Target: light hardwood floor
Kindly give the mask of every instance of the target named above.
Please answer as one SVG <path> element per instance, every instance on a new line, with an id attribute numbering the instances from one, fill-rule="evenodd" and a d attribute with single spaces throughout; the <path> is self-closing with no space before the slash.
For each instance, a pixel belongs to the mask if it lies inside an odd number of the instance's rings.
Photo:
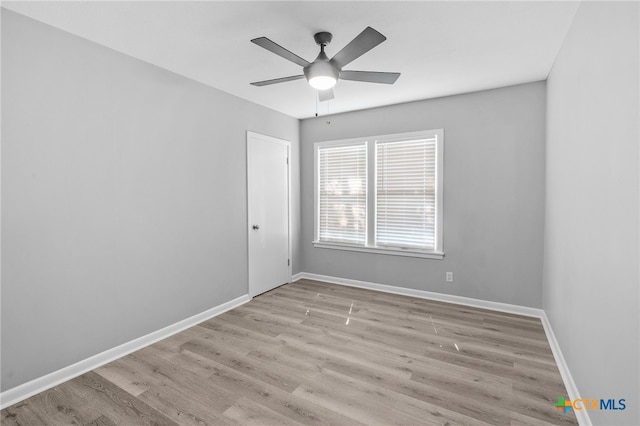
<path id="1" fill-rule="evenodd" d="M 305 280 L 270 291 L 233 310 L 14 405 L 1 411 L 2 425 L 78 424 L 111 425 L 158 424 L 162 425 L 293 424 L 325 425 L 394 424 L 471 424 L 510 425 L 578 424 L 572 411 L 566 414 L 554 407 L 558 397 L 567 395 L 539 319 Z"/>

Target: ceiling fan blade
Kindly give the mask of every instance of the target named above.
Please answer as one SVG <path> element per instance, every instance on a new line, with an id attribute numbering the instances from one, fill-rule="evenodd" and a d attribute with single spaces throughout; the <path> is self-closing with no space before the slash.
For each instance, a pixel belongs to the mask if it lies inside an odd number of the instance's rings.
<path id="1" fill-rule="evenodd" d="M 252 85 L 257 86 L 263 86 L 280 83 L 296 80 L 302 79 L 306 76 L 302 75 L 295 75 L 297 76 L 292 76 L 273 79 L 249 83 Z"/>
<path id="2" fill-rule="evenodd" d="M 401 73 L 380 72 L 362 71 L 344 71 L 344 70 L 340 72 L 340 79 L 345 80 L 357 81 L 375 83 L 389 84 L 393 84 L 397 80 Z"/>
<path id="3" fill-rule="evenodd" d="M 322 102 L 334 99 L 334 94 L 333 89 L 329 89 L 325 90 L 318 90 L 318 93 L 319 101 Z"/>
<path id="4" fill-rule="evenodd" d="M 303 67 L 307 67 L 310 63 L 304 59 L 284 48 L 276 43 L 265 37 L 261 37 L 250 40 L 251 42 L 282 57 Z"/>
<path id="5" fill-rule="evenodd" d="M 357 36 L 331 59 L 341 68 L 375 47 L 387 39 L 387 38 L 371 27 L 368 27 Z"/>

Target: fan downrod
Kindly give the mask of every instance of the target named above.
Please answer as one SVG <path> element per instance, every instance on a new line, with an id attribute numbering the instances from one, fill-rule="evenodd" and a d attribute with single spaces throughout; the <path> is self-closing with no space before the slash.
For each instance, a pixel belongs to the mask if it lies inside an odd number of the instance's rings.
<path id="1" fill-rule="evenodd" d="M 314 35 L 314 39 L 317 44 L 321 46 L 324 46 L 329 45 L 332 39 L 332 34 L 328 32 L 319 32 Z"/>

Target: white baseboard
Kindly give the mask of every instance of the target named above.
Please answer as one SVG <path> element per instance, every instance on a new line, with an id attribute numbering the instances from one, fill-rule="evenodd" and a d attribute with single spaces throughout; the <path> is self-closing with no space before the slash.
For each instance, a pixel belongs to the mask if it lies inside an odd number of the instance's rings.
<path id="1" fill-rule="evenodd" d="M 252 300 L 247 294 L 185 319 L 153 332 L 120 345 L 38 378 L 0 393 L 0 410 L 55 386 L 145 347 L 223 313 Z"/>
<path id="2" fill-rule="evenodd" d="M 534 308 L 458 296 L 406 288 L 362 281 L 309 273 L 299 272 L 292 277 L 293 282 L 303 279 L 307 279 L 360 288 L 414 297 L 451 303 L 513 314 L 539 318 L 543 326 L 555 360 L 568 393 L 568 398 L 572 400 L 581 398 L 579 392 L 563 356 L 550 323 L 543 309 Z M 583 426 L 591 426 L 592 424 L 586 410 L 575 411 L 579 424 Z"/>
<path id="3" fill-rule="evenodd" d="M 579 392 L 565 360 L 546 313 L 543 311 L 541 318 L 540 318 L 544 328 L 551 349 L 555 360 L 558 367 L 570 400 L 581 399 Z M 587 410 L 573 410 L 580 426 L 592 426 Z"/>
<path id="4" fill-rule="evenodd" d="M 302 272 L 294 275 L 293 280 L 294 282 L 301 279 L 308 279 L 378 291 L 408 296 L 451 303 L 502 312 L 515 314 L 532 317 L 540 318 L 544 312 L 542 309 L 483 300 L 459 296 L 414 289 L 342 278 Z"/>

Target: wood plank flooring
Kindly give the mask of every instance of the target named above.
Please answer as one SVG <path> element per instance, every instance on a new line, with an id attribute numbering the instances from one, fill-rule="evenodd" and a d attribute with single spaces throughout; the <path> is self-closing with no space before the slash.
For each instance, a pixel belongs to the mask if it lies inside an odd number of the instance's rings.
<path id="1" fill-rule="evenodd" d="M 339 425 L 432 425 L 560 425 L 577 424 L 573 411 L 566 414 L 554 407 L 558 397 L 567 395 L 541 324 L 538 319 L 301 279 L 254 298 L 251 302 L 14 405 L 1 411 L 1 425 L 270 425 L 274 424 Z"/>

